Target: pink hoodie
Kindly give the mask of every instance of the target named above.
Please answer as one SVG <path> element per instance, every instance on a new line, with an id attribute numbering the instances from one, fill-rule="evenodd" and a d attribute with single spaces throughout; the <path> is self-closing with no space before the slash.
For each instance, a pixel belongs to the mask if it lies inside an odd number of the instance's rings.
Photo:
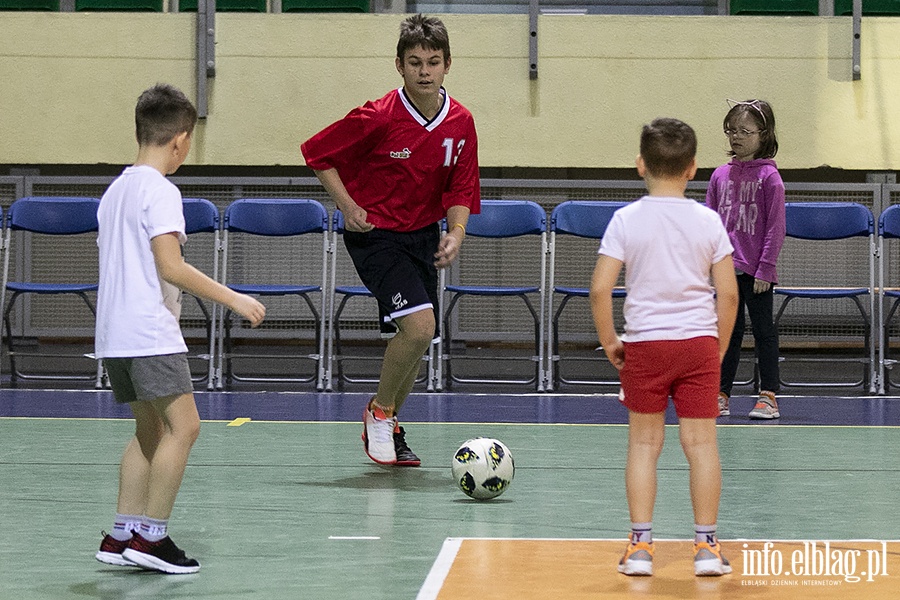
<path id="1" fill-rule="evenodd" d="M 719 213 L 734 248 L 733 258 L 736 269 L 762 280 L 777 283 L 776 263 L 785 237 L 785 191 L 783 182 L 773 159 L 755 159 L 743 162 L 734 160 L 717 168 L 711 176 L 706 197 L 706 205 Z"/>

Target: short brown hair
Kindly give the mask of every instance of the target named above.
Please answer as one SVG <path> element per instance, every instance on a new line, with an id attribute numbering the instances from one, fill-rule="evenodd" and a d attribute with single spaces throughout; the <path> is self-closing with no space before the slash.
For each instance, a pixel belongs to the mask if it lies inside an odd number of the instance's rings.
<path id="1" fill-rule="evenodd" d="M 197 120 L 197 111 L 191 102 L 179 89 L 167 84 L 158 84 L 146 90 L 139 97 L 135 110 L 136 137 L 140 146 L 163 146 L 183 132 L 192 133 Z"/>
<path id="2" fill-rule="evenodd" d="M 696 154 L 697 144 L 696 134 L 690 126 L 680 120 L 671 118 L 658 118 L 643 127 L 640 142 L 640 153 L 646 167 L 651 175 L 661 177 L 676 177 L 682 175 L 690 166 Z"/>
<path id="3" fill-rule="evenodd" d="M 445 26 L 440 19 L 433 17 L 427 17 L 421 14 L 416 14 L 406 19 L 401 23 L 400 36 L 397 47 L 397 57 L 404 62 L 406 51 L 419 46 L 425 49 L 443 51 L 445 64 L 450 58 L 450 52 L 449 37 Z"/>

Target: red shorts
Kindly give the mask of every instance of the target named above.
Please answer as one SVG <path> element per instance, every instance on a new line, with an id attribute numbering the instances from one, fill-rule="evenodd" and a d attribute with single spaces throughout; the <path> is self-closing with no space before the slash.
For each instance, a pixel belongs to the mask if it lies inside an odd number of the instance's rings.
<path id="1" fill-rule="evenodd" d="M 622 402 L 629 410 L 640 413 L 656 413 L 665 411 L 670 396 L 679 418 L 715 418 L 719 416 L 718 397 L 720 378 L 719 346 L 717 338 L 705 336 L 683 340 L 672 340 L 624 343 L 625 361 L 619 376 L 624 396 Z"/>

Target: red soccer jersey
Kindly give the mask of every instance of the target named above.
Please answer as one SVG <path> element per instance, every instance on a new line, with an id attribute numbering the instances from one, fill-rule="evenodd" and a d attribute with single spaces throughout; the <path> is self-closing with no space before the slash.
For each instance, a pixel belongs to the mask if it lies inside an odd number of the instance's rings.
<path id="1" fill-rule="evenodd" d="M 378 100 L 368 102 L 303 143 L 300 148 L 308 166 L 316 170 L 336 168 L 350 196 L 368 213 L 367 220 L 378 228 L 396 231 L 412 231 L 434 223 L 444 217 L 449 206 L 466 205 L 472 213 L 480 213 L 480 188 L 477 155 L 477 137 L 471 112 L 444 93 L 443 104 L 437 115 L 429 122 L 410 101 L 400 87 Z"/>

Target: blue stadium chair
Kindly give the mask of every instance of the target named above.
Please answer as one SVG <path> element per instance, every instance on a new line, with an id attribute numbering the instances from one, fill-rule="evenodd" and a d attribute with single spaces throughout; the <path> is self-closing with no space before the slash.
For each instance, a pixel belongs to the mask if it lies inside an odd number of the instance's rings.
<path id="1" fill-rule="evenodd" d="M 59 11 L 59 0 L 0 0 L 0 11 Z"/>
<path id="2" fill-rule="evenodd" d="M 442 316 L 442 351 L 438 357 L 446 372 L 445 383 L 449 387 L 454 383 L 533 384 L 539 392 L 544 390 L 544 362 L 543 325 L 547 245 L 546 211 L 535 202 L 520 200 L 482 200 L 480 214 L 471 215 L 466 228 L 466 241 L 460 257 L 452 267 L 462 281 L 443 286 L 444 294 L 449 298 Z M 451 319 L 460 300 L 467 297 L 479 301 L 496 302 L 503 299 L 519 298 L 523 301 L 533 320 L 534 328 L 534 354 L 527 359 L 534 364 L 534 374 L 527 378 L 515 377 L 462 377 L 453 373 L 452 366 L 455 361 L 473 360 L 486 360 L 486 357 L 473 357 L 453 352 Z M 467 265 L 482 261 L 495 265 L 498 256 L 504 251 L 516 255 L 528 256 L 534 254 L 534 261 L 525 273 L 506 271 L 495 275 L 497 283 L 486 283 L 484 269 L 471 269 L 477 276 L 467 275 Z M 517 357 L 496 355 L 488 359 L 498 361 L 523 360 Z M 540 302 L 539 313 L 534 307 L 530 298 L 536 296 Z M 479 244 L 479 238 L 488 242 Z M 500 373 L 499 369 L 494 369 L 494 373 Z"/>
<path id="3" fill-rule="evenodd" d="M 183 198 L 183 208 L 186 236 L 195 238 L 186 245 L 185 254 L 187 262 L 198 268 L 211 261 L 211 270 L 205 273 L 218 282 L 218 266 L 220 234 L 219 230 L 220 216 L 217 207 L 208 200 L 200 198 Z M 207 366 L 206 373 L 201 376 L 193 376 L 193 382 L 207 382 L 207 389 L 214 389 L 216 377 L 215 370 L 216 330 L 217 314 L 219 306 L 213 302 L 208 308 L 206 302 L 192 295 L 195 299 L 204 321 L 209 352 L 195 355 L 189 355 L 189 359 L 205 361 Z M 207 238 L 209 243 L 203 244 L 201 238 Z"/>
<path id="4" fill-rule="evenodd" d="M 885 277 L 886 264 L 888 260 L 889 243 L 885 241 L 900 239 L 900 205 L 892 205 L 885 209 L 881 214 L 878 221 L 878 282 L 879 296 L 878 303 L 879 313 L 883 315 L 886 301 L 890 303 L 890 308 L 885 316 L 879 319 L 880 324 L 879 355 L 879 370 L 880 374 L 878 391 L 881 395 L 891 386 L 897 387 L 900 383 L 893 382 L 890 378 L 890 372 L 897 359 L 889 359 L 890 345 L 890 325 L 900 304 L 900 288 L 889 287 Z M 896 271 L 896 265 L 890 266 Z"/>
<path id="5" fill-rule="evenodd" d="M 94 274 L 91 282 L 75 281 L 33 281 L 32 275 L 42 273 L 41 265 L 54 258 L 58 261 L 75 253 L 83 254 L 85 245 L 96 254 L 95 236 L 92 244 L 86 243 L 84 235 L 98 232 L 97 212 L 100 199 L 77 197 L 23 197 L 13 202 L 8 212 L 4 247 L 8 250 L 4 255 L 4 292 L 11 293 L 3 311 L 3 324 L 6 332 L 5 340 L 10 362 L 10 380 L 14 385 L 18 379 L 63 380 L 94 380 L 96 388 L 102 386 L 102 367 L 91 357 L 91 375 L 63 373 L 24 373 L 17 364 L 20 357 L 50 357 L 59 358 L 86 357 L 82 354 L 40 354 L 17 350 L 13 335 L 11 314 L 19 298 L 26 295 L 44 296 L 56 296 L 75 295 L 83 301 L 92 317 L 96 316 L 95 306 L 89 295 L 99 289 L 96 280 L 97 260 L 92 261 Z M 9 250 L 15 242 L 14 237 L 26 234 L 21 246 L 28 255 L 21 261 L 14 282 L 9 277 Z M 30 317 L 33 323 L 36 318 L 32 309 Z M 93 329 L 93 317 L 89 326 Z M 70 279 L 78 279 L 74 274 Z M 63 238 L 69 238 L 68 244 Z"/>
<path id="6" fill-rule="evenodd" d="M 779 16 L 802 15 L 818 15 L 819 7 L 818 0 L 730 0 L 730 15 L 774 15 Z"/>
<path id="7" fill-rule="evenodd" d="M 239 199 L 230 204 L 225 211 L 223 228 L 222 283 L 237 292 L 266 298 L 267 307 L 266 328 L 271 329 L 282 325 L 291 340 L 298 340 L 303 324 L 293 308 L 284 316 L 268 303 L 278 298 L 288 301 L 293 298 L 302 300 L 312 317 L 312 325 L 315 331 L 315 352 L 308 354 L 236 354 L 233 347 L 231 311 L 225 310 L 219 319 L 219 354 L 217 367 L 225 381 L 288 382 L 315 382 L 317 389 L 324 389 L 324 353 L 325 293 L 327 289 L 328 215 L 322 203 L 309 199 Z M 237 359 L 264 358 L 270 363 L 280 360 L 310 359 L 315 363 L 314 372 L 306 378 L 298 374 L 244 376 L 237 373 L 234 363 Z M 311 272 L 313 281 L 300 281 L 304 269 Z M 321 297 L 317 307 L 311 298 L 315 293 Z M 278 269 L 279 260 L 291 263 Z M 240 244 L 240 253 L 233 252 Z"/>
<path id="8" fill-rule="evenodd" d="M 620 385 L 617 372 L 611 378 L 593 379 L 566 379 L 561 372 L 562 357 L 559 346 L 559 323 L 561 314 L 573 298 L 589 298 L 589 288 L 582 285 L 589 282 L 599 243 L 614 212 L 629 203 L 616 201 L 566 201 L 555 207 L 551 213 L 549 250 L 550 256 L 549 276 L 548 313 L 550 317 L 548 324 L 547 374 L 546 379 L 550 388 L 557 387 L 562 383 L 592 385 Z M 613 298 L 625 298 L 625 288 L 615 288 Z M 571 361 L 597 360 L 584 357 L 569 357 Z M 557 295 L 560 299 L 558 307 L 554 313 L 554 299 Z M 578 243 L 579 240 L 590 240 L 590 244 Z"/>
<path id="9" fill-rule="evenodd" d="M 875 354 L 870 315 L 874 315 L 874 261 L 875 235 L 874 218 L 867 206 L 850 202 L 802 202 L 786 204 L 786 234 L 788 238 L 811 241 L 816 244 L 814 250 L 819 253 L 834 251 L 827 243 L 857 237 L 868 238 L 868 261 L 860 257 L 860 263 L 868 262 L 868 277 L 859 276 L 860 281 L 865 280 L 865 284 L 854 287 L 836 287 L 827 280 L 810 286 L 798 287 L 787 285 L 775 287 L 774 293 L 784 297 L 775 317 L 775 324 L 778 329 L 789 304 L 796 300 L 817 301 L 850 300 L 859 311 L 864 333 L 864 346 L 867 356 L 856 359 L 836 358 L 796 358 L 791 360 L 810 362 L 853 362 L 862 364 L 862 375 L 859 380 L 844 382 L 830 380 L 793 382 L 786 381 L 782 373 L 781 384 L 789 386 L 824 387 L 864 387 L 873 381 L 872 374 L 875 367 Z M 784 262 L 793 260 L 792 253 L 782 250 L 778 268 L 783 271 Z M 869 306 L 868 313 L 862 302 L 867 297 Z M 782 364 L 788 361 L 782 356 Z"/>
<path id="10" fill-rule="evenodd" d="M 346 361 L 372 361 L 371 357 L 344 355 L 341 340 L 341 317 L 348 302 L 355 298 L 370 299 L 377 306 L 372 292 L 358 281 L 353 285 L 337 285 L 337 258 L 338 238 L 344 234 L 344 219 L 341 210 L 335 210 L 332 216 L 332 252 L 329 282 L 331 287 L 329 294 L 331 310 L 328 325 L 326 360 L 326 390 L 332 390 L 335 379 L 340 386 L 343 382 L 352 383 L 376 383 L 380 380 L 378 374 L 360 376 L 346 373 L 343 367 Z M 426 368 L 424 375 L 420 375 L 416 383 L 427 382 L 428 391 L 434 390 L 432 367 L 436 354 L 434 343 L 423 360 Z M 381 333 L 382 339 L 391 337 L 389 333 Z M 335 304 L 338 297 L 342 298 L 335 308 Z M 379 320 L 384 317 L 378 309 Z M 381 356 L 376 357 L 380 365 Z"/>

